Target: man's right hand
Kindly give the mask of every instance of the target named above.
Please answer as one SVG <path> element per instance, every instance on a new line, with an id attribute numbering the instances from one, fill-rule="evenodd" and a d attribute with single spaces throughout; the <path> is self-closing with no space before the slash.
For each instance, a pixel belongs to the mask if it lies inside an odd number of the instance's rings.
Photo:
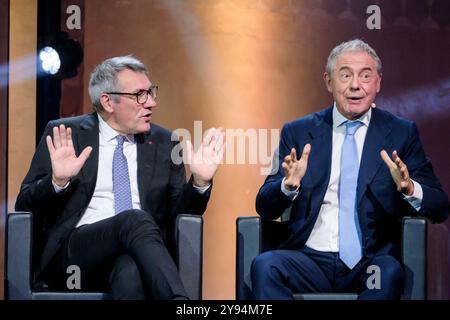
<path id="1" fill-rule="evenodd" d="M 297 156 L 295 148 L 291 148 L 291 153 L 285 157 L 282 166 L 285 172 L 285 178 L 284 182 L 286 189 L 291 191 L 295 190 L 299 187 L 302 180 L 305 174 L 307 168 L 308 162 L 308 157 L 310 153 L 311 149 L 311 145 L 307 143 L 304 147 L 301 157 L 298 161 Z"/>
<path id="2" fill-rule="evenodd" d="M 50 155 L 52 168 L 52 179 L 54 183 L 60 187 L 64 187 L 70 180 L 70 179 L 78 174 L 87 159 L 91 155 L 92 147 L 86 147 L 78 157 L 76 156 L 72 139 L 71 128 L 66 129 L 64 125 L 60 125 L 59 127 L 53 127 L 53 139 L 48 135 L 46 139 L 47 144 Z"/>

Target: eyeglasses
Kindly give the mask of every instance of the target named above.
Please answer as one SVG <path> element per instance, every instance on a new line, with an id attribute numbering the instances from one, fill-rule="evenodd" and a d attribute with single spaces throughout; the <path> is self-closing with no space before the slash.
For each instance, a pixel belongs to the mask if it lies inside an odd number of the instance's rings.
<path id="1" fill-rule="evenodd" d="M 149 96 L 151 96 L 153 100 L 155 100 L 157 96 L 158 89 L 158 85 L 153 85 L 147 90 L 139 90 L 139 91 L 135 93 L 117 92 L 104 92 L 107 94 L 128 95 L 135 96 L 138 104 L 145 104 L 147 101 Z"/>

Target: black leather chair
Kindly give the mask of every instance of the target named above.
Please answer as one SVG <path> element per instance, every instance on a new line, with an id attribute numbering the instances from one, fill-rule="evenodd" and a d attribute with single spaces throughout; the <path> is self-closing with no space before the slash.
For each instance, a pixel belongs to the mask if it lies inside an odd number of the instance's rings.
<path id="1" fill-rule="evenodd" d="M 111 295 L 105 292 L 71 292 L 39 291 L 33 288 L 32 252 L 33 242 L 32 229 L 33 218 L 30 212 L 17 212 L 8 214 L 6 228 L 5 293 L 7 299 L 14 300 L 111 300 Z M 202 252 L 203 220 L 201 216 L 183 214 L 177 217 L 175 235 L 176 250 L 175 255 L 177 264 L 181 278 L 190 299 L 199 300 L 202 296 Z"/>
<path id="2" fill-rule="evenodd" d="M 405 217 L 402 222 L 402 258 L 406 274 L 404 293 L 402 298 L 407 300 L 440 299 L 447 299 L 448 295 L 448 230 L 444 224 L 433 224 L 423 218 Z M 240 300 L 251 299 L 251 280 L 250 271 L 252 262 L 255 257 L 263 252 L 275 249 L 287 238 L 287 222 L 282 222 L 265 220 L 258 217 L 241 217 L 237 219 L 236 278 L 236 298 Z M 356 300 L 358 296 L 354 293 L 319 293 L 317 294 L 294 294 L 294 298 L 300 300 Z"/>

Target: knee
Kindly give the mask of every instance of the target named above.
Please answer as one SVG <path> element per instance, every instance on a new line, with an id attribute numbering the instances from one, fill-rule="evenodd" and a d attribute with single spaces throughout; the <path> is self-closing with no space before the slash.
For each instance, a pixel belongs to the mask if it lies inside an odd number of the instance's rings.
<path id="1" fill-rule="evenodd" d="M 151 214 L 146 211 L 135 209 L 125 211 L 118 216 L 121 221 L 121 224 L 125 229 L 132 230 L 143 227 L 148 230 L 152 230 L 156 229 L 160 230 L 155 220 Z"/>
<path id="2" fill-rule="evenodd" d="M 269 251 L 270 252 L 265 252 L 261 254 L 254 258 L 254 259 L 251 266 L 251 271 L 252 279 L 265 278 L 270 274 L 273 273 L 274 268 L 276 268 L 277 260 L 273 252 Z"/>
<path id="3" fill-rule="evenodd" d="M 142 210 L 132 209 L 119 214 L 121 216 L 120 227 L 120 240 L 126 248 L 130 248 L 134 245 L 139 243 L 142 239 L 151 239 L 154 241 L 161 243 L 163 242 L 161 233 L 160 229 L 152 215 Z"/>

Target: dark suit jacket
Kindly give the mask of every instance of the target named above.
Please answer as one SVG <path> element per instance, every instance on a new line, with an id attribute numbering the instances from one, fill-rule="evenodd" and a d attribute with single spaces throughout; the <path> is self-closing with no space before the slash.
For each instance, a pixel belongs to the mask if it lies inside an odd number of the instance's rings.
<path id="1" fill-rule="evenodd" d="M 17 199 L 16 206 L 16 211 L 31 211 L 33 214 L 35 263 L 39 262 L 38 273 L 45 268 L 71 230 L 75 227 L 89 203 L 94 191 L 97 177 L 99 150 L 99 125 L 96 113 L 87 115 L 53 121 L 49 122 L 32 160 L 31 167 L 23 182 Z M 150 131 L 144 134 L 136 135 L 137 147 L 137 177 L 141 208 L 153 216 L 160 227 L 164 239 L 170 243 L 173 233 L 173 225 L 176 215 L 184 213 L 201 215 L 205 211 L 210 191 L 202 195 L 197 192 L 190 183 L 186 183 L 185 169 L 183 163 L 176 165 L 171 160 L 172 149 L 177 145 L 178 141 L 171 141 L 171 132 L 152 123 Z M 55 193 L 51 180 L 51 162 L 45 139 L 46 135 L 52 135 L 52 128 L 61 124 L 71 128 L 73 141 L 77 156 L 86 146 L 92 146 L 93 150 L 90 156 L 77 176 L 73 177 L 67 190 L 62 194 Z"/>
<path id="2" fill-rule="evenodd" d="M 388 252 L 399 248 L 390 245 L 400 242 L 400 226 L 401 216 L 413 210 L 396 188 L 389 171 L 380 155 L 380 150 L 385 149 L 390 155 L 395 149 L 408 168 L 411 178 L 420 184 L 423 190 L 423 199 L 419 215 L 426 217 L 435 222 L 444 221 L 448 215 L 448 198 L 434 174 L 430 163 L 424 153 L 416 126 L 413 122 L 401 119 L 385 111 L 374 107 L 364 144 L 358 177 L 357 196 L 358 214 L 363 236 L 364 255 L 369 256 L 382 249 Z M 316 221 L 330 179 L 332 146 L 332 107 L 286 124 L 282 130 L 279 149 L 279 168 L 276 174 L 267 177 L 257 196 L 256 207 L 258 214 L 267 219 L 276 219 L 292 204 L 289 223 L 290 236 L 281 248 L 300 249 L 309 237 Z M 289 154 L 293 146 L 300 153 L 307 142 L 311 144 L 311 152 L 309 156 L 307 171 L 301 183 L 298 197 L 292 202 L 281 192 L 281 182 L 284 176 L 284 171 L 281 165 L 285 156 Z"/>

